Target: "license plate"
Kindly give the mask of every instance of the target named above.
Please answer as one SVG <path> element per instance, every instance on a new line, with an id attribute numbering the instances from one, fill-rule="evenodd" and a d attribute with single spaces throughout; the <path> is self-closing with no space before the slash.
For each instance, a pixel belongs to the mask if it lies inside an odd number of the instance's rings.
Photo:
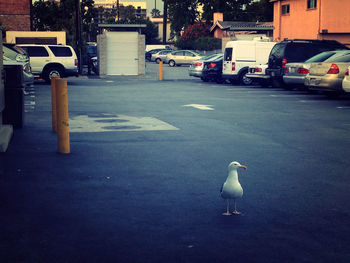
<path id="1" fill-rule="evenodd" d="M 255 73 L 255 68 L 251 68 L 250 71 L 250 73 Z"/>
<path id="2" fill-rule="evenodd" d="M 291 67 L 289 70 L 290 73 L 295 73 L 296 72 L 296 68 L 295 67 Z"/>
<path id="3" fill-rule="evenodd" d="M 317 85 L 321 82 L 320 81 L 319 79 L 311 78 L 310 81 L 310 85 Z"/>

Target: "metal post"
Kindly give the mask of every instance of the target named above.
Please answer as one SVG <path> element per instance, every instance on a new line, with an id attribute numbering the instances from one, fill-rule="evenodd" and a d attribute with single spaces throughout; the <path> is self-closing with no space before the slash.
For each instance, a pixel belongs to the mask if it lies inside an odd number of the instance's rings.
<path id="1" fill-rule="evenodd" d="M 64 79 L 59 78 L 54 80 L 55 81 L 56 93 L 57 120 L 57 128 L 58 148 L 58 152 L 66 154 L 70 153 L 70 147 L 69 128 L 69 124 L 68 103 L 67 80 L 68 79 Z"/>
<path id="2" fill-rule="evenodd" d="M 163 61 L 160 61 L 159 64 L 159 80 L 163 80 Z"/>

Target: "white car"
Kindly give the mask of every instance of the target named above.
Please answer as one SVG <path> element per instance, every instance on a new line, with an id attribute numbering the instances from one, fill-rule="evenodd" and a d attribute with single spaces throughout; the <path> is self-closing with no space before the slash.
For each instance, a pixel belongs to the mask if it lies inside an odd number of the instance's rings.
<path id="1" fill-rule="evenodd" d="M 350 66 L 349 66 L 345 74 L 345 76 L 342 82 L 342 87 L 345 92 L 350 92 Z"/>
<path id="2" fill-rule="evenodd" d="M 42 77 L 46 82 L 50 82 L 51 77 L 56 76 L 61 77 L 74 76 L 78 76 L 78 60 L 76 54 L 74 50 L 71 46 L 65 45 L 52 45 L 30 44 L 21 44 L 20 47 L 26 51 L 30 58 L 30 62 L 33 73 L 35 77 Z"/>
<path id="3" fill-rule="evenodd" d="M 259 65 L 255 65 L 249 66 L 247 75 L 245 76 L 253 81 L 251 82 L 256 82 L 260 84 L 261 86 L 268 87 L 270 84 L 271 82 L 270 77 L 271 76 L 266 74 L 266 69 L 268 68 L 268 64 L 263 64 Z"/>

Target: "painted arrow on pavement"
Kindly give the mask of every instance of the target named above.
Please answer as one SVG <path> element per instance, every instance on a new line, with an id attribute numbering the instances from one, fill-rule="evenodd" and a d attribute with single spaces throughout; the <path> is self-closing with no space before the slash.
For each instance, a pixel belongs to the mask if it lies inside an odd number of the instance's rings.
<path id="1" fill-rule="evenodd" d="M 183 107 L 191 107 L 202 110 L 214 110 L 213 105 L 209 105 L 195 104 L 189 104 L 187 105 L 183 105 Z"/>

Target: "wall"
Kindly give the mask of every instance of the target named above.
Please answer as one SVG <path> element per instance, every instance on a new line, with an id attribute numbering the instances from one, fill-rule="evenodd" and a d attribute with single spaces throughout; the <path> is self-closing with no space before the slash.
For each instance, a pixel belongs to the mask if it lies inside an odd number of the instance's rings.
<path id="1" fill-rule="evenodd" d="M 66 43 L 66 32 L 64 31 L 34 31 L 7 31 L 6 34 L 6 42 L 12 43 L 16 43 L 16 37 L 56 37 L 57 39 L 57 44 L 60 44 L 65 45 Z"/>
<path id="2" fill-rule="evenodd" d="M 307 0 L 288 0 L 286 1 L 281 1 L 275 2 L 274 7 L 274 26 L 275 28 L 273 36 L 274 36 L 274 40 L 279 41 L 283 40 L 285 38 L 306 38 L 313 39 L 318 38 L 319 13 L 318 9 L 307 9 Z M 281 15 L 281 6 L 286 4 L 290 4 L 290 13 L 285 15 Z"/>
<path id="3" fill-rule="evenodd" d="M 139 34 L 138 37 L 138 75 L 144 75 L 145 73 L 145 35 Z"/>
<path id="4" fill-rule="evenodd" d="M 98 35 L 97 35 L 98 53 L 99 76 L 105 76 L 106 74 L 107 55 L 106 52 L 106 34 L 100 34 Z"/>
<path id="5" fill-rule="evenodd" d="M 336 40 L 344 44 L 350 45 L 350 4 L 345 4 L 345 0 L 317 0 L 317 8 L 313 9 L 307 9 L 307 0 L 286 0 L 282 1 L 274 1 L 274 41 L 280 41 L 286 38 L 326 39 Z M 290 4 L 290 14 L 286 15 L 281 15 L 281 6 L 286 4 Z M 327 30 L 326 33 L 322 33 L 323 30 Z"/>
<path id="6" fill-rule="evenodd" d="M 0 20 L 5 28 L 8 30 L 30 30 L 30 6 L 28 0 L 4 0 L 0 2 Z"/>

